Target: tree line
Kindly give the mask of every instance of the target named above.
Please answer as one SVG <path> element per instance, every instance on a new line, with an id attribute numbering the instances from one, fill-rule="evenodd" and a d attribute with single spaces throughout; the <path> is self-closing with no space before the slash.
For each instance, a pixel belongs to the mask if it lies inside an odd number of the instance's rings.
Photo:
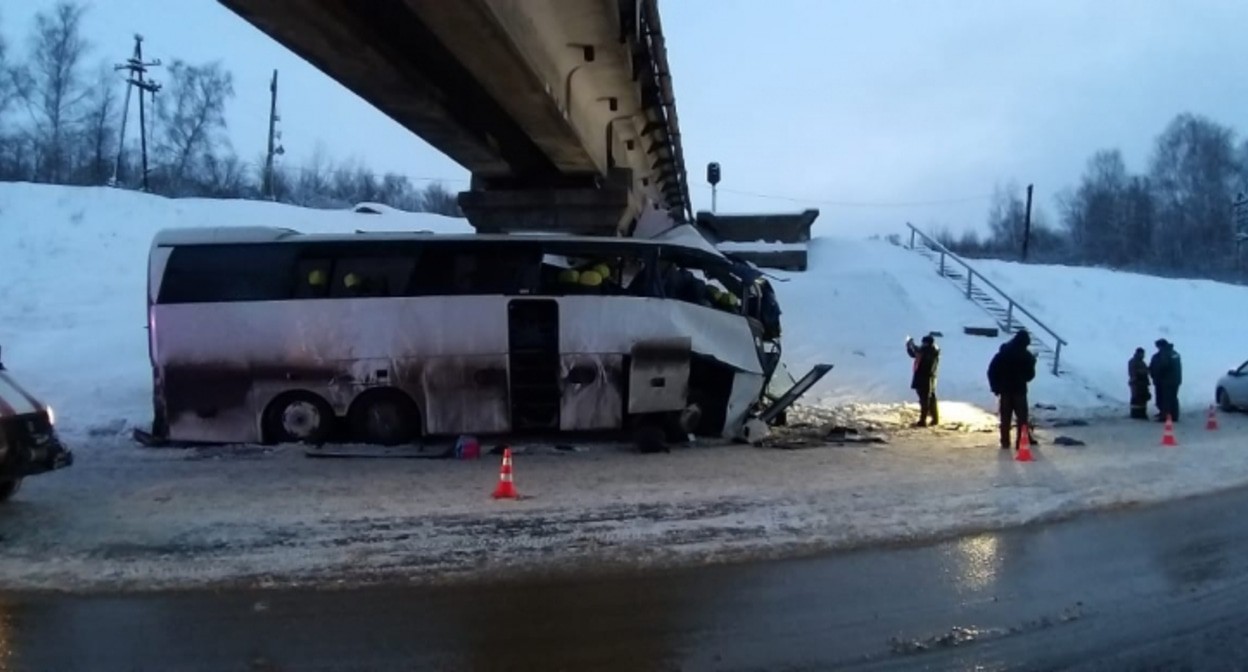
<path id="1" fill-rule="evenodd" d="M 1118 148 L 1097 151 L 1089 158 L 1078 185 L 1058 195 L 1058 223 L 1051 223 L 1042 210 L 1033 208 L 1029 260 L 1090 265 L 1160 274 L 1242 280 L 1245 265 L 1232 205 L 1248 188 L 1248 139 L 1238 141 L 1234 129 L 1202 116 L 1186 113 L 1177 115 L 1156 138 L 1146 171 L 1136 174 L 1129 171 Z M 986 237 L 973 231 L 956 236 L 944 229 L 936 238 L 951 249 L 968 256 L 1018 258 L 1022 245 L 1026 210 L 1020 188 L 1012 186 L 997 189 L 991 203 Z"/>
<path id="2" fill-rule="evenodd" d="M 125 143 L 121 148 L 125 81 L 108 62 L 91 63 L 95 47 L 81 35 L 86 6 L 77 2 L 63 1 L 34 16 L 25 52 L 10 47 L 0 33 L 0 181 L 22 181 L 69 185 L 106 185 L 138 188 L 142 183 L 138 116 L 132 108 L 128 116 Z M 164 87 L 154 97 L 148 120 L 148 181 L 151 192 L 174 197 L 263 198 L 264 151 L 250 162 L 236 154 L 227 134 L 226 108 L 235 95 L 233 75 L 218 61 L 196 64 L 175 58 L 159 74 Z M 335 162 L 318 149 L 308 165 L 297 167 L 275 166 L 273 196 L 281 202 L 320 208 L 343 208 L 362 202 L 378 202 L 403 210 L 462 216 L 454 194 L 437 181 L 418 187 L 408 177 L 394 173 L 379 174 L 359 162 Z"/>

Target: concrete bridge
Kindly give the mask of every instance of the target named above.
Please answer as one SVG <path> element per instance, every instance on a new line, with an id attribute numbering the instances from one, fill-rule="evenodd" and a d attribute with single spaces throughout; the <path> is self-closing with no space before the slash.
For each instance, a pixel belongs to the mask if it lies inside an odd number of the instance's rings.
<path id="1" fill-rule="evenodd" d="M 471 171 L 472 187 L 458 198 L 470 222 L 480 231 L 542 230 L 601 235 L 628 235 L 644 208 L 666 209 L 677 221 L 693 221 L 675 100 L 656 0 L 220 0 L 223 4 Z"/>

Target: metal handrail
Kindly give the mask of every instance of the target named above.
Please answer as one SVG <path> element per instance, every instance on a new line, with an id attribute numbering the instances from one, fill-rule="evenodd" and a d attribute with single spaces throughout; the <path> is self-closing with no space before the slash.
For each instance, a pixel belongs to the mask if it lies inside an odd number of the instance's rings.
<path id="1" fill-rule="evenodd" d="M 911 230 L 909 249 L 915 249 L 916 235 L 924 240 L 927 246 L 940 254 L 940 273 L 944 275 L 946 257 L 950 258 L 967 271 L 966 295 L 969 300 L 972 296 L 973 280 L 977 276 L 980 281 L 999 294 L 1007 303 L 1006 331 L 1010 331 L 1013 323 L 1013 315 L 1015 308 L 1052 337 L 1056 343 L 1053 367 L 1053 374 L 1058 376 L 1061 348 L 1068 343 L 1034 315 L 961 258 L 930 236 L 909 223 L 905 224 Z"/>

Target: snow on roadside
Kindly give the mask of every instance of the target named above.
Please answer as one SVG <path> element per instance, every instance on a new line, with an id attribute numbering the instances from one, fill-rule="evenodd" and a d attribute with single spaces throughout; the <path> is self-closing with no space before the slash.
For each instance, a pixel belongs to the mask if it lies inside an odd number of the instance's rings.
<path id="1" fill-rule="evenodd" d="M 1159 424 L 1116 420 L 1087 427 L 1042 430 L 1034 463 L 1020 464 L 996 447 L 993 433 L 908 431 L 892 435 L 890 444 L 826 445 L 795 450 L 706 445 L 648 457 L 611 446 L 589 446 L 580 453 L 518 452 L 515 458 L 516 485 L 525 499 L 499 502 L 488 497 L 497 477 L 497 460 L 308 460 L 295 447 L 144 451 L 120 441 L 88 454 L 71 470 L 27 482 L 21 497 L 0 509 L 0 584 L 13 589 L 99 590 L 399 580 L 417 582 L 482 579 L 526 571 L 583 571 L 731 561 L 902 540 L 911 541 L 1062 518 L 1084 511 L 1160 501 L 1248 483 L 1241 438 L 1248 429 L 1248 416 L 1225 416 L 1221 432 L 1206 432 L 1200 422 L 1180 424 L 1178 449 L 1159 446 Z M 1083 439 L 1088 445 L 1066 448 L 1052 443 L 1058 433 Z"/>

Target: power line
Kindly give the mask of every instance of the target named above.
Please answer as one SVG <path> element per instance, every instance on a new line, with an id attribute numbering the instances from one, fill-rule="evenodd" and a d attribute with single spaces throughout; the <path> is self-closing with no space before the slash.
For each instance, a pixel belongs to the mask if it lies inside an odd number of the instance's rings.
<path id="1" fill-rule="evenodd" d="M 867 202 L 863 201 L 839 201 L 804 198 L 753 192 L 732 189 L 720 188 L 720 191 L 737 195 L 807 204 L 821 205 L 835 207 L 879 208 L 900 207 L 912 207 L 950 205 L 982 201 L 986 201 L 992 198 L 990 194 L 924 201 Z M 710 188 L 705 185 L 698 185 L 704 188 Z"/>

